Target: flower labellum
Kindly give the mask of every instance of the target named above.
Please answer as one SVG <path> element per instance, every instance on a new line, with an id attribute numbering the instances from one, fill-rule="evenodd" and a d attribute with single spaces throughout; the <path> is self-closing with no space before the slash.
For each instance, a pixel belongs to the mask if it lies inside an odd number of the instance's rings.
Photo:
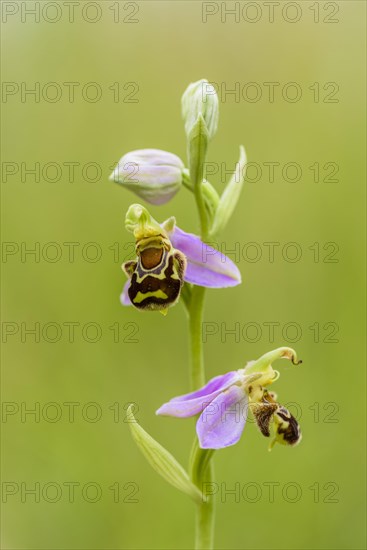
<path id="1" fill-rule="evenodd" d="M 187 233 L 178 228 L 173 217 L 160 224 L 154 219 L 144 207 L 138 204 L 133 204 L 129 209 L 126 215 L 125 224 L 126 229 L 133 234 L 136 242 L 136 260 L 125 262 L 122 267 L 129 278 L 121 295 L 121 301 L 123 305 L 133 305 L 139 309 L 148 310 L 157 310 L 164 314 L 168 313 L 167 309 L 178 301 L 182 286 L 185 282 L 212 288 L 223 288 L 238 285 L 241 281 L 241 275 L 236 265 L 227 257 L 203 242 L 195 235 Z"/>
<path id="2" fill-rule="evenodd" d="M 133 231 L 136 241 L 137 261 L 127 261 L 122 267 L 131 280 L 128 290 L 128 295 L 132 304 L 139 309 L 156 310 L 166 313 L 168 306 L 175 304 L 179 297 L 186 266 L 186 260 L 184 255 L 173 248 L 166 231 L 150 215 L 147 210 L 139 205 L 132 205 L 127 212 L 125 224 L 128 230 Z"/>
<path id="3" fill-rule="evenodd" d="M 233 445 L 238 442 L 241 436 L 247 419 L 248 409 L 252 412 L 262 434 L 266 437 L 270 437 L 272 431 L 274 436 L 269 447 L 269 451 L 276 442 L 285 445 L 295 446 L 301 439 L 301 432 L 297 421 L 286 408 L 279 404 L 274 393 L 268 391 L 266 387 L 276 381 L 280 376 L 279 372 L 273 370 L 271 363 L 277 359 L 284 358 L 291 360 L 296 365 L 301 363 L 297 358 L 295 351 L 290 348 L 282 347 L 266 354 L 256 361 L 249 362 L 245 368 L 218 376 L 209 381 L 203 388 L 188 394 L 174 398 L 159 408 L 156 414 L 180 417 L 190 417 L 201 413 L 196 426 L 200 447 L 204 449 L 218 449 Z"/>
<path id="4" fill-rule="evenodd" d="M 122 185 L 133 192 L 141 198 L 154 205 L 160 205 L 169 201 L 180 189 L 182 184 L 184 165 L 180 158 L 169 152 L 157 149 L 143 149 L 130 152 L 124 155 L 120 160 L 109 179 Z"/>

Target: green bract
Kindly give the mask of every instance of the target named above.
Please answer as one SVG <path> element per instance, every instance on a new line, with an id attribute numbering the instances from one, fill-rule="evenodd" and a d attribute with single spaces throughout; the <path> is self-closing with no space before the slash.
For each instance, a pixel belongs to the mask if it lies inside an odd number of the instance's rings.
<path id="1" fill-rule="evenodd" d="M 247 161 L 245 150 L 243 146 L 240 146 L 240 157 L 236 167 L 236 169 L 229 182 L 220 197 L 213 223 L 210 232 L 210 237 L 213 238 L 223 230 L 231 217 L 239 199 L 245 178 L 245 168 Z"/>
<path id="2" fill-rule="evenodd" d="M 148 434 L 137 422 L 133 413 L 133 407 L 131 404 L 127 411 L 127 419 L 133 437 L 137 445 L 151 466 L 170 484 L 179 490 L 189 495 L 196 502 L 201 503 L 204 498 L 200 490 L 191 482 L 187 473 L 184 469 L 168 451 Z"/>

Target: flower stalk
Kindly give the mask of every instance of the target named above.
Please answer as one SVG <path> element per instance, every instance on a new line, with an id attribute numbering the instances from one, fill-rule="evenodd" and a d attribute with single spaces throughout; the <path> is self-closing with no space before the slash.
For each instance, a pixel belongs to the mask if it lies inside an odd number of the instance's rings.
<path id="1" fill-rule="evenodd" d="M 202 341 L 202 327 L 205 298 L 205 287 L 194 286 L 192 290 L 189 311 L 189 327 L 190 337 L 191 359 L 191 371 L 190 382 L 192 390 L 198 389 L 205 384 L 205 376 L 204 359 Z"/>
<path id="2" fill-rule="evenodd" d="M 205 287 L 194 286 L 192 292 L 189 310 L 190 342 L 191 352 L 191 386 L 193 390 L 200 388 L 205 382 L 204 356 L 202 342 L 202 325 L 204 309 L 205 295 Z M 215 513 L 213 496 L 208 496 L 208 498 L 197 504 L 196 515 L 196 521 L 195 548 L 202 550 L 210 550 L 213 548 L 214 530 L 214 515 Z M 213 452 L 199 448 L 197 437 L 195 437 L 191 461 L 191 471 L 190 473 L 192 481 L 202 492 L 207 483 L 212 483 L 214 479 L 214 471 L 213 464 L 210 462 Z"/>
<path id="3" fill-rule="evenodd" d="M 206 501 L 199 504 L 197 504 L 195 540 L 195 546 L 196 550 L 210 550 L 213 548 L 214 540 L 215 503 L 213 495 L 207 497 Z M 201 479 L 202 485 L 213 483 L 214 474 L 213 473 L 213 464 L 210 462 Z"/>
<path id="4" fill-rule="evenodd" d="M 208 212 L 206 208 L 203 190 L 204 165 L 208 142 L 208 135 L 205 122 L 200 113 L 194 130 L 196 134 L 189 142 L 190 173 L 194 190 L 194 194 L 200 219 L 201 236 L 204 241 L 208 238 L 210 229 Z M 204 361 L 202 330 L 203 322 L 206 287 L 194 286 L 192 290 L 189 311 L 189 322 L 191 357 L 191 384 L 192 390 L 196 390 L 205 384 L 206 379 Z M 214 529 L 215 505 L 213 496 L 210 496 L 197 505 L 195 529 L 195 549 L 200 550 L 211 550 L 214 545 Z M 191 465 L 191 480 L 202 491 L 206 483 L 212 483 L 214 479 L 214 471 L 213 464 L 209 462 L 213 453 L 200 449 L 195 435 Z"/>

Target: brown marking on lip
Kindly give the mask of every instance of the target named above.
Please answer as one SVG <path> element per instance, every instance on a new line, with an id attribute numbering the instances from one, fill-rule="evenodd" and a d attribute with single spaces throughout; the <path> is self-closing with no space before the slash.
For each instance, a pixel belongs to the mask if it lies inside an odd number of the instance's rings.
<path id="1" fill-rule="evenodd" d="M 284 407 L 281 406 L 276 413 L 277 417 L 282 421 L 278 427 L 277 433 L 282 436 L 285 442 L 290 445 L 294 445 L 300 440 L 301 434 L 300 428 L 298 423 L 291 413 Z"/>
<path id="2" fill-rule="evenodd" d="M 163 248 L 147 248 L 140 253 L 141 263 L 142 261 L 142 266 L 146 269 L 152 269 L 156 267 L 161 263 L 163 254 Z"/>
<path id="3" fill-rule="evenodd" d="M 165 309 L 169 306 L 174 304 L 178 300 L 183 280 L 171 277 L 174 273 L 174 263 L 176 259 L 178 275 L 182 274 L 180 270 L 182 267 L 175 255 L 181 255 L 177 252 L 174 256 L 169 257 L 164 273 L 165 277 L 162 279 L 147 273 L 139 282 L 135 272 L 131 279 L 131 284 L 128 290 L 128 294 L 131 301 L 138 309 L 160 310 Z M 150 295 L 138 302 L 135 299 L 139 292 L 144 295 L 160 290 L 166 295 L 166 298 L 159 297 Z"/>
<path id="4" fill-rule="evenodd" d="M 277 405 L 275 404 L 261 403 L 254 406 L 252 411 L 258 426 L 262 434 L 266 437 L 270 437 L 270 432 L 269 427 L 271 419 L 274 413 L 277 409 Z"/>

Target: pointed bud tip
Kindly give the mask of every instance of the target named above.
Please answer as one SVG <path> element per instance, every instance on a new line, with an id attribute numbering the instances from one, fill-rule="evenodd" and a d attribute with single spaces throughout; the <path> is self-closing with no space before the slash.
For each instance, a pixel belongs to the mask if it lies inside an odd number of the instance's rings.
<path id="1" fill-rule="evenodd" d="M 128 423 L 137 423 L 137 419 L 136 421 L 133 411 L 134 405 L 134 403 L 132 403 L 128 406 L 127 410 L 126 417 Z"/>

